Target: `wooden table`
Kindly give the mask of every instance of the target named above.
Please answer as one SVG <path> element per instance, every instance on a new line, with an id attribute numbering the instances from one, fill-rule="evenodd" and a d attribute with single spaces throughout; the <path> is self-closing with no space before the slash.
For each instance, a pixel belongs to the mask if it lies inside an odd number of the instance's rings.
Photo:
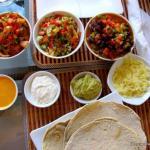
<path id="1" fill-rule="evenodd" d="M 56 75 L 60 81 L 61 85 L 61 94 L 59 100 L 52 106 L 48 108 L 42 109 L 36 108 L 31 105 L 26 101 L 25 100 L 24 107 L 25 123 L 26 143 L 29 150 L 34 150 L 35 148 L 30 138 L 29 133 L 33 130 L 42 126 L 58 118 L 63 115 L 80 107 L 81 107 L 81 104 L 77 103 L 71 96 L 69 89 L 70 82 L 74 75 L 82 71 L 90 71 L 96 73 L 100 78 L 102 80 L 103 88 L 102 96 L 104 96 L 111 92 L 110 91 L 107 85 L 106 80 L 108 73 L 109 70 L 112 64 L 109 62 L 99 60 L 92 55 L 87 49 L 84 44 L 83 44 L 80 50 L 74 55 L 68 58 L 61 60 L 55 60 L 47 58 L 38 52 L 32 44 L 32 46 L 33 54 L 32 52 L 34 63 L 35 61 L 36 65 L 42 69 L 46 69 Z M 148 139 L 149 144 L 150 142 L 150 100 L 149 100 L 140 106 L 135 106 L 127 105 L 130 107 L 140 116 L 142 124 L 143 127 Z M 34 0 L 30 3 L 29 10 L 30 15 L 29 17 L 32 24 L 33 26 L 36 20 L 36 8 L 35 6 L 36 0 Z M 147 0 L 140 0 L 140 5 L 145 11 L 150 12 L 150 2 Z M 124 9 L 124 14 L 127 18 L 128 15 L 125 3 L 125 0 L 122 0 Z M 89 19 L 82 19 L 84 26 L 88 20 Z M 150 146 L 146 148 L 148 149 L 146 150 L 150 150 Z"/>

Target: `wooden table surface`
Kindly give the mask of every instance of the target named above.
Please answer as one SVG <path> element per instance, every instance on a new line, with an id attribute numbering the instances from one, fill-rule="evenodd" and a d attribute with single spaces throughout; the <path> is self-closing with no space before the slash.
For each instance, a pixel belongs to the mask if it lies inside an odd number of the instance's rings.
<path id="1" fill-rule="evenodd" d="M 31 105 L 26 101 L 25 102 L 23 107 L 25 108 L 24 111 L 25 123 L 26 143 L 29 150 L 34 150 L 35 148 L 30 138 L 29 133 L 33 130 L 42 126 L 58 118 L 63 115 L 80 107 L 81 107 L 81 104 L 80 104 L 74 100 L 73 99 L 70 93 L 69 88 L 70 82 L 74 75 L 82 71 L 90 71 L 95 73 L 99 76 L 102 81 L 103 87 L 103 91 L 101 97 L 102 97 L 106 95 L 111 92 L 110 91 L 107 85 L 106 81 L 108 73 L 109 70 L 112 64 L 109 62 L 99 60 L 89 53 L 87 49 L 83 43 L 83 45 L 79 52 L 69 58 L 62 60 L 55 60 L 49 59 L 44 56 L 41 54 L 32 46 L 33 52 L 33 57 L 34 61 L 38 67 L 45 69 L 50 69 L 49 71 L 54 73 L 58 78 L 60 80 L 61 86 L 61 94 L 59 100 L 52 106 L 48 108 L 42 109 L 37 108 Z M 150 143 L 150 100 L 149 100 L 140 106 L 135 106 L 127 105 L 130 107 L 140 116 L 143 128 L 146 134 L 148 139 L 148 143 Z M 33 26 L 36 20 L 36 5 L 35 7 L 36 0 L 33 0 L 31 3 L 29 10 L 30 10 L 30 20 L 32 23 Z M 148 0 L 139 0 L 140 5 L 145 11 L 150 12 L 150 1 Z M 127 18 L 127 11 L 125 3 L 125 0 L 122 0 L 124 9 L 124 14 Z M 89 19 L 86 19 L 82 20 L 84 24 L 85 25 L 88 20 Z M 150 144 L 149 147 L 147 145 L 147 150 L 150 150 Z M 56 71 L 52 69 L 57 68 Z"/>

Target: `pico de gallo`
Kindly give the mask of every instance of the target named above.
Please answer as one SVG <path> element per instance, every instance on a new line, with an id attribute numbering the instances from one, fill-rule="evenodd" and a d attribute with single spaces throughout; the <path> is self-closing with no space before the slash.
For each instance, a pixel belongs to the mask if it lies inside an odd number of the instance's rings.
<path id="1" fill-rule="evenodd" d="M 18 14 L 16 13 L 5 13 L 0 15 L 0 57 L 10 57 L 15 55 L 21 52 L 22 50 L 28 46 L 29 42 L 30 35 L 30 31 L 29 26 L 26 20 Z"/>
<path id="2" fill-rule="evenodd" d="M 133 46 L 133 34 L 129 25 L 129 24 L 120 17 L 110 14 L 102 14 L 104 15 L 99 15 L 94 18 L 90 23 L 87 29 L 86 38 L 87 42 L 89 46 L 93 51 L 95 53 L 102 57 L 110 59 L 114 59 L 122 56 L 130 51 L 132 46 Z"/>
<path id="3" fill-rule="evenodd" d="M 58 57 L 59 56 L 63 56 L 68 54 L 72 52 L 77 46 L 79 42 L 80 38 L 80 32 L 78 28 L 77 24 L 73 18 L 73 17 L 65 15 L 62 15 L 56 14 L 52 16 L 50 16 L 45 18 L 41 24 L 40 24 L 38 33 L 37 38 L 37 40 L 41 49 L 50 55 Z"/>

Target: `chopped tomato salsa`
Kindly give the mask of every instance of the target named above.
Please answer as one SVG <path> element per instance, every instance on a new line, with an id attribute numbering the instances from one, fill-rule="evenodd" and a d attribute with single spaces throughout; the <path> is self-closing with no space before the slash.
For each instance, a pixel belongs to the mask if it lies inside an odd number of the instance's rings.
<path id="1" fill-rule="evenodd" d="M 29 26 L 26 20 L 19 15 L 20 14 L 14 13 L 5 13 L 0 15 L 0 57 L 10 57 L 15 55 L 19 53 L 25 48 L 26 48 L 29 43 L 30 34 L 29 27 Z"/>
<path id="2" fill-rule="evenodd" d="M 63 56 L 68 54 L 72 52 L 77 46 L 79 42 L 80 38 L 80 32 L 78 28 L 77 24 L 73 18 L 73 17 L 66 15 L 56 14 L 52 16 L 50 16 L 45 18 L 41 24 L 40 24 L 38 33 L 37 38 L 37 40 L 41 49 L 47 53 L 52 56 Z"/>

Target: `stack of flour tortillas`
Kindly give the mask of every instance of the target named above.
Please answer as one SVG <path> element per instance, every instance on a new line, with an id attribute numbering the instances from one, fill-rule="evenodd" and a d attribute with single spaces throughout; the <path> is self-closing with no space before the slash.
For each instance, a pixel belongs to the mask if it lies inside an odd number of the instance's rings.
<path id="1" fill-rule="evenodd" d="M 145 134 L 142 129 L 140 119 L 138 115 L 134 111 L 128 107 L 123 105 L 111 102 L 104 103 L 100 102 L 95 102 L 90 104 L 86 105 L 68 122 L 61 123 L 57 124 L 53 127 L 48 130 L 47 131 L 43 139 L 43 150 L 146 150 L 146 144 L 147 142 Z"/>

